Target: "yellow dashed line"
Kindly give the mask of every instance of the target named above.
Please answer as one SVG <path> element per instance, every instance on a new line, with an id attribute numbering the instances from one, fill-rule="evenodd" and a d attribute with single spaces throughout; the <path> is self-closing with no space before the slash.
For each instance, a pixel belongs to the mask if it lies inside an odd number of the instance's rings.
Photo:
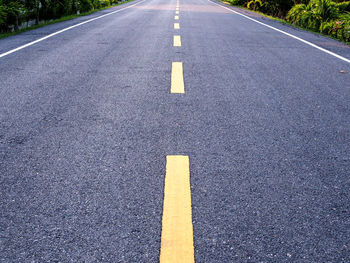
<path id="1" fill-rule="evenodd" d="M 179 11 L 176 11 L 175 14 L 178 15 L 179 15 Z"/>
<path id="2" fill-rule="evenodd" d="M 184 85 L 183 70 L 183 66 L 182 62 L 174 62 L 172 63 L 171 82 L 171 93 L 185 93 Z"/>
<path id="3" fill-rule="evenodd" d="M 174 29 L 180 29 L 180 24 L 178 23 L 174 23 Z"/>
<path id="4" fill-rule="evenodd" d="M 190 183 L 189 156 L 172 155 L 166 156 L 166 170 L 164 195 L 161 242 L 160 263 L 194 263 L 193 229 L 192 222 L 191 194 Z"/>
<path id="5" fill-rule="evenodd" d="M 181 47 L 181 36 L 177 35 L 174 35 L 173 42 L 173 46 L 176 47 Z"/>
<path id="6" fill-rule="evenodd" d="M 177 20 L 179 20 L 179 16 L 177 15 L 175 15 L 174 19 Z"/>

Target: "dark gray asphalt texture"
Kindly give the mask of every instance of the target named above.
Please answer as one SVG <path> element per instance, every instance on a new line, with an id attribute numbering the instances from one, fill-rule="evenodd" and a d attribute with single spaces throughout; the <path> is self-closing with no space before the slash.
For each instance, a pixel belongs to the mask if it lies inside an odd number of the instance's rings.
<path id="1" fill-rule="evenodd" d="M 166 154 L 189 154 L 190 160 L 195 256 L 197 262 L 221 263 L 232 262 L 350 262 L 350 64 L 296 40 L 226 10 L 206 0 L 180 0 L 180 30 L 173 29 L 176 0 L 147 0 L 133 7 L 62 33 L 0 59 L 0 262 L 158 262 L 159 258 Z M 73 24 L 98 16 L 101 12 L 90 16 L 49 26 L 0 40 L 0 53 L 4 52 Z M 257 19 L 350 58 L 350 48 L 338 42 L 248 13 Z M 172 61 L 182 61 L 184 66 L 185 94 L 169 94 Z M 173 47 L 173 34 L 181 35 L 182 47 Z M 107 13 L 127 5 L 103 11 Z"/>

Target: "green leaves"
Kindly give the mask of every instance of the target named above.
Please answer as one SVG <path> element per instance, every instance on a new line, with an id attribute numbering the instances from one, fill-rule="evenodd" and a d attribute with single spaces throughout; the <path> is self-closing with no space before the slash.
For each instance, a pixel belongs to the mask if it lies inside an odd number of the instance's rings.
<path id="1" fill-rule="evenodd" d="M 0 0 L 0 32 L 7 32 L 13 29 L 17 30 L 19 25 L 24 21 L 29 20 L 35 20 L 37 24 L 41 21 L 45 21 L 53 19 L 58 19 L 64 16 L 91 11 L 92 10 L 107 7 L 119 1 L 117 0 Z"/>
<path id="2" fill-rule="evenodd" d="M 288 13 L 287 17 L 287 21 L 299 26 L 319 32 L 333 36 L 333 37 L 347 41 L 350 41 L 350 13 L 345 11 L 350 6 L 350 2 L 338 3 L 338 4 L 330 0 L 311 0 L 308 5 L 302 4 L 298 4 L 293 7 Z"/>
<path id="3" fill-rule="evenodd" d="M 7 16 L 7 11 L 5 6 L 1 5 L 1 2 L 0 4 L 0 28 L 6 24 Z"/>
<path id="4" fill-rule="evenodd" d="M 340 12 L 350 12 L 350 1 L 348 1 L 346 2 L 336 3 L 336 7 L 338 8 Z"/>
<path id="5" fill-rule="evenodd" d="M 331 1 L 332 0 L 312 0 L 309 5 L 311 5 L 312 8 L 317 15 L 318 16 L 320 17 L 321 21 L 325 22 L 336 18 L 339 16 L 339 10 L 336 5 L 336 3 Z"/>
<path id="6" fill-rule="evenodd" d="M 256 9 L 259 5 L 261 7 L 263 4 L 261 0 L 251 0 L 247 5 L 247 7 L 250 9 L 254 9 L 252 10 L 256 11 Z"/>
<path id="7" fill-rule="evenodd" d="M 13 0 L 15 1 L 1 1 L 0 4 L 0 31 L 6 31 L 12 25 L 16 31 L 17 28 L 18 30 L 18 25 L 25 19 L 27 10 L 25 9 L 23 1 L 17 0 Z"/>

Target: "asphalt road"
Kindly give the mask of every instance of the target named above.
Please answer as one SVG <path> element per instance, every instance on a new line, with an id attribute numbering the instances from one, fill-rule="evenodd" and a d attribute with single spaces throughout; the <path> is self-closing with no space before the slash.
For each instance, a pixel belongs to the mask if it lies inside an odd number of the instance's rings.
<path id="1" fill-rule="evenodd" d="M 161 240 L 166 155 L 187 155 L 190 160 L 194 252 L 196 262 L 222 263 L 233 262 L 350 262 L 350 64 L 307 44 L 243 17 L 206 0 L 180 0 L 179 21 L 174 20 L 176 0 L 148 0 L 133 2 L 84 17 L 45 27 L 0 40 L 0 54 L 83 21 L 120 9 L 121 11 L 74 28 L 0 58 L 0 262 L 159 262 Z M 338 42 L 239 10 L 257 20 L 294 35 L 350 60 L 350 48 Z M 172 62 L 183 62 L 184 94 L 170 94 Z M 173 35 L 181 35 L 181 47 L 173 47 Z M 174 22 L 180 23 L 180 29 L 174 29 Z"/>

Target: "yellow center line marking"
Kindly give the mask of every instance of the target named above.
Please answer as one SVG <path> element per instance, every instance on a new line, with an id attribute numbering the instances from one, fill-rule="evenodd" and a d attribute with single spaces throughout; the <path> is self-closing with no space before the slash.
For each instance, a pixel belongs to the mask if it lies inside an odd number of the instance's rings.
<path id="1" fill-rule="evenodd" d="M 179 15 L 179 11 L 178 10 L 174 13 L 177 15 Z"/>
<path id="2" fill-rule="evenodd" d="M 176 47 L 181 47 L 181 36 L 177 35 L 174 35 L 173 42 L 173 46 Z"/>
<path id="3" fill-rule="evenodd" d="M 190 185 L 189 156 L 172 155 L 166 156 L 166 170 L 164 195 L 161 242 L 160 263 L 194 263 L 193 229 L 192 222 L 191 194 Z"/>
<path id="4" fill-rule="evenodd" d="M 175 15 L 174 19 L 177 20 L 179 20 L 179 16 L 177 15 Z"/>
<path id="5" fill-rule="evenodd" d="M 180 24 L 178 23 L 174 23 L 174 29 L 180 29 Z"/>
<path id="6" fill-rule="evenodd" d="M 183 66 L 182 62 L 174 62 L 172 63 L 171 82 L 171 93 L 185 93 L 184 85 L 183 70 Z"/>
<path id="7" fill-rule="evenodd" d="M 180 10 L 179 9 L 179 7 L 176 7 L 176 11 Z"/>

